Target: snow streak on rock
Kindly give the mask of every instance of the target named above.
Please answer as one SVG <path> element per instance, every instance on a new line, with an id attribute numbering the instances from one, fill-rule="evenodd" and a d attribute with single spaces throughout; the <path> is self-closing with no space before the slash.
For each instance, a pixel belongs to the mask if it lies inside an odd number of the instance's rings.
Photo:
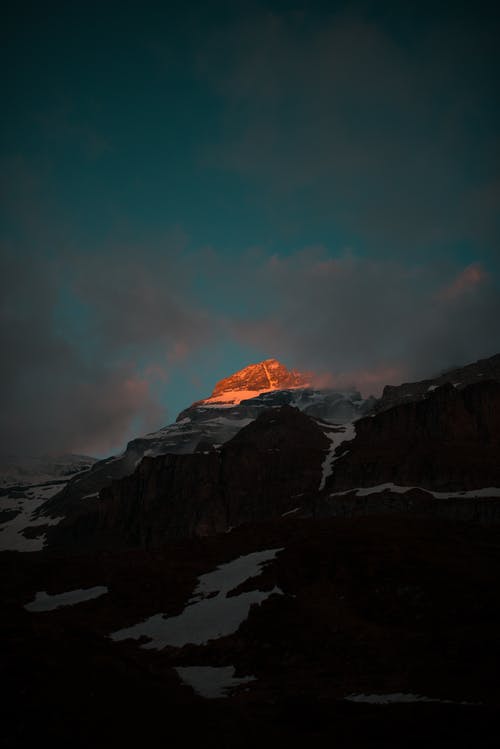
<path id="1" fill-rule="evenodd" d="M 409 693 L 391 693 L 389 694 L 353 694 L 345 697 L 344 700 L 361 703 L 386 705 L 390 704 L 411 703 L 419 702 L 432 703 L 472 705 L 479 703 L 461 702 L 456 702 L 451 700 L 435 698 L 430 698 L 425 696 Z"/>
<path id="2" fill-rule="evenodd" d="M 326 436 L 331 440 L 331 446 L 323 462 L 322 469 L 322 475 L 319 487 L 320 492 L 324 488 L 327 478 L 333 473 L 333 463 L 348 452 L 344 450 L 340 455 L 335 455 L 337 448 L 345 442 L 352 441 L 356 435 L 356 430 L 353 423 L 349 423 L 339 427 L 334 431 L 325 432 Z"/>
<path id="3" fill-rule="evenodd" d="M 399 494 L 403 494 L 416 489 L 430 494 L 437 499 L 468 498 L 491 498 L 500 497 L 500 487 L 489 487 L 469 490 L 441 492 L 432 490 L 424 487 L 410 486 L 402 486 L 387 482 L 383 484 L 367 487 L 354 488 L 329 494 L 330 497 L 341 496 L 349 494 L 355 494 L 355 496 L 363 497 L 388 491 Z"/>

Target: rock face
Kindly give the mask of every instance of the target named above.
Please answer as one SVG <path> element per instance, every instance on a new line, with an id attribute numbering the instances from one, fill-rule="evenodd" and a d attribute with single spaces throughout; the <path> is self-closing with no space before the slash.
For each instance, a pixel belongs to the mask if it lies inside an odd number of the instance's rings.
<path id="1" fill-rule="evenodd" d="M 277 517 L 299 506 L 306 513 L 323 515 L 383 512 L 414 512 L 491 522 L 500 520 L 500 381 L 484 377 L 486 370 L 496 371 L 500 356 L 460 370 L 476 380 L 468 385 L 458 381 L 456 371 L 443 386 L 417 384 L 401 387 L 414 390 L 397 397 L 396 404 L 377 413 L 373 401 L 363 401 L 359 395 L 301 387 L 258 391 L 231 391 L 226 387 L 257 387 L 281 384 L 297 376 L 273 360 L 249 367 L 216 385 L 213 398 L 234 398 L 249 392 L 258 394 L 235 403 L 202 400 L 180 414 L 176 423 L 156 433 L 132 441 L 123 455 L 99 462 L 93 469 L 71 481 L 62 493 L 47 502 L 42 513 L 67 516 L 50 534 L 57 539 L 96 532 L 116 537 L 124 544 L 155 545 L 163 539 L 217 533 L 237 524 Z M 344 429 L 334 425 L 356 422 Z M 455 496 L 437 496 L 451 491 Z"/>
<path id="2" fill-rule="evenodd" d="M 473 383 L 488 379 L 500 382 L 500 353 L 490 358 L 479 360 L 464 367 L 450 370 L 434 378 L 412 383 L 405 383 L 397 386 L 387 385 L 384 389 L 381 399 L 373 407 L 377 413 L 412 400 L 421 400 L 438 387 L 448 383 L 459 389 Z"/>
<path id="3" fill-rule="evenodd" d="M 84 511 L 80 504 L 92 502 L 101 490 L 115 480 L 131 474 L 142 458 L 168 454 L 191 454 L 224 444 L 266 410 L 286 405 L 291 405 L 314 417 L 340 423 L 351 421 L 371 411 L 375 399 L 363 400 L 358 392 L 340 392 L 330 389 L 319 390 L 304 386 L 308 377 L 294 371 L 290 371 L 274 359 L 252 365 L 219 382 L 216 386 L 211 397 L 195 403 L 180 413 L 175 422 L 155 432 L 131 440 L 122 454 L 98 461 L 92 466 L 92 470 L 77 476 L 56 496 L 47 505 L 44 512 L 53 516 Z"/>
<path id="4" fill-rule="evenodd" d="M 313 516 L 402 513 L 433 515 L 482 522 L 500 522 L 500 383 L 485 380 L 459 390 L 448 384 L 430 393 L 425 399 L 400 405 L 379 414 L 359 419 L 353 426 L 343 427 L 325 424 L 287 405 L 266 409 L 234 437 L 216 450 L 211 444 L 193 454 L 168 454 L 143 458 L 132 475 L 113 481 L 95 501 L 93 521 L 87 513 L 78 523 L 63 522 L 52 530 L 52 541 L 64 545 L 96 536 L 120 545 L 152 547 L 171 539 L 220 533 L 246 522 L 262 522 L 298 510 L 297 516 Z M 491 497 L 484 491 L 493 486 Z M 438 496 L 448 492 L 453 496 Z"/>
<path id="5" fill-rule="evenodd" d="M 166 544 L 159 550 L 59 555 L 2 554 L 0 569 L 3 637 L 0 642 L 3 684 L 2 746 L 7 747 L 122 747 L 126 749 L 148 746 L 254 749 L 259 746 L 298 749 L 310 747 L 409 749 L 422 747 L 495 749 L 498 743 L 500 630 L 500 528 L 450 524 L 436 519 L 394 516 L 294 521 L 293 517 L 243 526 L 230 533 Z M 199 579 L 245 555 L 283 548 L 260 572 L 226 595 L 229 604 L 254 591 L 282 590 L 252 608 L 235 632 L 200 645 L 192 643 L 159 651 L 143 648 L 150 638 L 116 641 L 109 635 L 158 615 L 158 624 L 191 609 Z M 237 677 L 254 677 L 222 698 L 205 700 L 179 679 L 177 667 L 235 667 Z M 92 601 L 39 614 L 25 609 L 40 590 L 54 594 L 106 585 L 108 593 Z M 438 702 L 383 705 L 350 701 L 349 696 L 358 695 L 422 695 Z M 232 578 L 221 578 L 207 605 L 222 595 L 216 591 Z"/>
<path id="6" fill-rule="evenodd" d="M 372 417 L 367 417 L 356 422 L 356 439 L 350 443 L 348 453 L 336 462 L 334 472 L 326 486 L 329 491 L 340 491 L 355 487 L 375 486 L 389 482 L 403 486 L 419 486 L 439 492 L 471 490 L 486 487 L 500 487 L 500 382 L 484 381 L 458 390 L 448 383 L 435 390 L 424 400 L 400 405 Z"/>
<path id="7" fill-rule="evenodd" d="M 153 546 L 167 539 L 220 532 L 245 522 L 277 518 L 305 503 L 317 490 L 321 476 L 321 467 L 330 442 L 315 422 L 295 409 L 284 406 L 263 413 L 260 417 L 218 450 L 212 450 L 191 455 L 167 455 L 144 459 L 132 475 L 115 482 L 101 492 L 99 507 L 99 529 L 106 534 L 116 533 L 132 545 Z"/>
<path id="8" fill-rule="evenodd" d="M 276 359 L 268 359 L 259 363 L 250 365 L 226 378 L 219 381 L 216 385 L 210 397 L 204 402 L 208 402 L 221 396 L 226 396 L 234 398 L 234 394 L 247 391 L 261 392 L 267 390 L 279 390 L 298 387 L 306 387 L 310 385 L 308 376 L 293 370 L 289 370 Z"/>
<path id="9" fill-rule="evenodd" d="M 67 546 L 40 555 L 2 551 L 0 569 L 3 635 L 0 646 L 4 690 L 2 736 L 6 746 L 108 746 L 135 747 L 160 740 L 167 745 L 254 748 L 259 744 L 303 748 L 305 743 L 336 748 L 426 746 L 432 736 L 439 747 L 498 745 L 500 629 L 500 500 L 435 497 L 432 492 L 500 487 L 500 382 L 483 379 L 460 389 L 450 384 L 428 391 L 425 396 L 342 426 L 319 422 L 304 412 L 321 404 L 316 392 L 305 389 L 270 391 L 237 406 L 239 414 L 252 413 L 254 419 L 219 447 L 200 441 L 192 421 L 222 419 L 221 408 L 197 407 L 177 423 L 185 445 L 197 441 L 195 451 L 144 456 L 131 475 L 112 482 L 97 499 L 81 500 L 80 507 L 94 507 L 76 523 L 54 527 Z M 195 672 L 205 680 L 229 670 L 237 677 L 229 692 L 208 700 L 184 674 Z M 32 605 L 39 597 L 73 599 L 96 587 L 107 593 L 39 614 Z M 407 492 L 369 492 L 379 484 L 424 486 Z M 493 521 L 489 527 L 442 520 L 438 515 L 470 521 Z M 165 638 L 165 625 L 183 635 L 181 639 Z M 158 439 L 138 442 L 136 454 Z"/>
<path id="10" fill-rule="evenodd" d="M 498 522 L 500 518 L 500 500 L 486 497 L 434 497 L 431 492 L 456 492 L 500 486 L 500 383 L 486 380 L 459 390 L 448 384 L 431 392 L 426 399 L 401 405 L 380 414 L 356 421 L 356 439 L 338 446 L 332 471 L 323 492 L 319 492 L 322 465 L 330 444 L 318 424 L 295 409 L 286 406 L 265 412 L 220 449 L 192 455 L 145 458 L 132 476 L 117 482 L 101 493 L 100 526 L 108 532 L 117 530 L 130 543 L 149 546 L 160 543 L 162 539 L 216 533 L 248 521 L 260 521 L 278 517 L 298 506 L 306 513 L 324 515 L 349 515 L 396 512 L 436 515 L 486 522 Z M 351 494 L 355 489 L 376 487 L 385 484 L 420 488 L 401 494 L 388 490 L 361 497 Z"/>

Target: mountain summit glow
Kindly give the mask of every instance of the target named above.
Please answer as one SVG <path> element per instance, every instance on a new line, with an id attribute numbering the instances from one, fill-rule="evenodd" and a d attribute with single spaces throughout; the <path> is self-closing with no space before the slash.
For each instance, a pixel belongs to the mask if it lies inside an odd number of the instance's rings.
<path id="1" fill-rule="evenodd" d="M 252 364 L 221 380 L 216 385 L 211 396 L 202 403 L 238 403 L 245 399 L 251 398 L 261 393 L 277 390 L 306 387 L 310 387 L 310 378 L 307 374 L 288 369 L 276 359 L 270 358 L 256 364 Z"/>

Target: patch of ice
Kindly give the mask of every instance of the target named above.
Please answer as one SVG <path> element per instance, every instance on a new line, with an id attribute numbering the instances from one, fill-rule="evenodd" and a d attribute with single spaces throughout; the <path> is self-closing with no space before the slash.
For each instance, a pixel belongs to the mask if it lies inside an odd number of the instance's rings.
<path id="1" fill-rule="evenodd" d="M 30 612 L 42 612 L 54 610 L 61 607 L 73 605 L 99 597 L 108 592 L 107 586 L 95 586 L 87 589 L 79 589 L 65 592 L 58 594 L 50 595 L 45 592 L 37 592 L 34 600 L 23 607 Z"/>
<path id="2" fill-rule="evenodd" d="M 197 586 L 187 606 L 180 615 L 168 618 L 161 614 L 157 614 L 136 625 L 119 630 L 110 635 L 111 639 L 117 641 L 147 637 L 150 641 L 140 647 L 147 649 L 161 649 L 168 645 L 181 647 L 189 643 L 203 645 L 211 639 L 218 638 L 234 633 L 247 617 L 252 604 L 259 604 L 274 594 L 282 594 L 281 590 L 276 586 L 270 591 L 255 590 L 235 596 L 227 597 L 228 593 L 246 580 L 260 574 L 262 565 L 274 559 L 283 548 L 279 548 L 248 554 L 218 567 L 213 571 L 199 577 Z M 213 592 L 218 595 L 209 597 Z"/>
<path id="3" fill-rule="evenodd" d="M 436 390 L 439 386 L 435 384 L 431 385 L 427 388 L 427 392 L 430 392 Z"/>
<path id="4" fill-rule="evenodd" d="M 254 676 L 241 677 L 239 678 L 234 677 L 235 670 L 234 666 L 221 667 L 197 666 L 189 667 L 176 667 L 175 669 L 182 681 L 189 686 L 199 695 L 207 699 L 222 698 L 228 697 L 228 691 L 241 684 L 247 683 L 255 680 Z"/>
<path id="5" fill-rule="evenodd" d="M 345 442 L 354 440 L 356 433 L 356 429 L 354 423 L 348 423 L 339 427 L 337 431 L 331 432 L 327 432 L 326 435 L 331 441 L 331 445 L 322 465 L 322 475 L 319 486 L 320 491 L 324 488 L 327 478 L 332 474 L 334 462 L 347 453 L 347 451 L 337 456 L 334 455 L 338 447 Z"/>
<path id="6" fill-rule="evenodd" d="M 88 499 L 95 498 L 99 496 L 99 491 L 97 491 L 83 496 L 82 499 Z"/>
<path id="7" fill-rule="evenodd" d="M 301 509 L 301 507 L 297 507 L 293 509 L 286 512 L 281 515 L 281 517 L 285 517 L 289 515 L 293 514 L 297 512 Z"/>

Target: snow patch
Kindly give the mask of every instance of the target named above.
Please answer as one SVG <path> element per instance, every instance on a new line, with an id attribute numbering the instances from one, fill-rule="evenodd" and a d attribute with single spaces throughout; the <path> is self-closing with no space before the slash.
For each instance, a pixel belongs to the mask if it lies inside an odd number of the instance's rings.
<path id="1" fill-rule="evenodd" d="M 241 684 L 247 683 L 255 680 L 254 676 L 235 678 L 234 675 L 235 670 L 234 666 L 220 667 L 198 666 L 193 666 L 189 667 L 176 667 L 175 669 L 182 681 L 189 686 L 199 695 L 207 699 L 222 698 L 228 697 L 229 690 Z"/>
<path id="2" fill-rule="evenodd" d="M 33 601 L 23 607 L 30 612 L 41 612 L 54 610 L 61 607 L 73 605 L 97 598 L 108 592 L 107 586 L 96 586 L 86 589 L 79 589 L 65 592 L 58 594 L 50 595 L 45 592 L 37 592 Z"/>
<path id="3" fill-rule="evenodd" d="M 432 703 L 472 705 L 479 703 L 462 702 L 458 702 L 446 699 L 432 698 L 420 695 L 409 693 L 390 693 L 388 694 L 354 694 L 344 697 L 345 700 L 354 702 L 386 705 L 390 704 L 411 703 L 419 702 Z"/>
<path id="4" fill-rule="evenodd" d="M 439 499 L 462 498 L 479 498 L 484 497 L 489 498 L 500 497 L 500 487 L 491 487 L 469 490 L 444 492 L 434 491 L 424 487 L 408 486 L 402 486 L 391 483 L 386 483 L 375 486 L 355 488 L 329 494 L 330 497 L 341 496 L 354 493 L 357 496 L 362 497 L 387 491 L 390 491 L 394 493 L 403 494 L 415 489 L 431 494 L 435 498 Z"/>
<path id="5" fill-rule="evenodd" d="M 281 590 L 276 586 L 270 591 L 255 590 L 235 596 L 227 597 L 228 593 L 245 581 L 260 574 L 262 565 L 274 559 L 283 548 L 278 548 L 249 554 L 217 567 L 214 571 L 200 576 L 192 597 L 181 614 L 167 619 L 163 614 L 157 614 L 138 624 L 113 633 L 109 636 L 115 641 L 147 637 L 149 642 L 140 646 L 145 649 L 162 649 L 167 645 L 181 647 L 189 643 L 203 645 L 211 639 L 219 638 L 234 633 L 247 617 L 252 604 L 259 604 L 274 594 L 282 594 Z"/>
<path id="6" fill-rule="evenodd" d="M 254 398 L 264 393 L 273 392 L 275 388 L 270 387 L 256 390 L 238 390 L 240 389 L 226 391 L 219 395 L 211 397 L 200 402 L 200 405 L 206 408 L 217 407 L 229 407 L 234 405 L 238 405 L 241 401 Z"/>
<path id="7" fill-rule="evenodd" d="M 33 486 L 59 481 L 65 483 L 75 476 L 84 475 L 96 461 L 94 457 L 73 454 L 34 456 L 15 456 L 2 453 L 0 457 L 0 487 L 18 489 L 22 487 L 27 488 Z"/>
<path id="8" fill-rule="evenodd" d="M 35 538 L 27 538 L 23 532 L 28 529 L 43 526 L 54 526 L 64 518 L 36 517 L 37 512 L 41 509 L 48 499 L 60 491 L 65 485 L 58 484 L 53 486 L 38 487 L 32 488 L 33 494 L 28 497 L 7 496 L 0 500 L 0 510 L 16 510 L 18 514 L 0 525 L 0 551 L 38 552 L 45 547 L 46 534 L 42 533 Z"/>

